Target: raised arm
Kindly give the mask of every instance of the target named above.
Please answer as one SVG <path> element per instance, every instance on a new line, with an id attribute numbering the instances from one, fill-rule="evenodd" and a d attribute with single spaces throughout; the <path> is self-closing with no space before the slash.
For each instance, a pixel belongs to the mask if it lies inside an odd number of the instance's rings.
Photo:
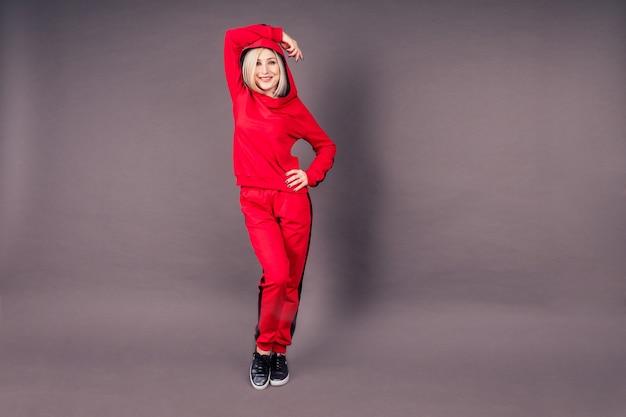
<path id="1" fill-rule="evenodd" d="M 250 26 L 232 29 L 227 30 L 225 34 L 224 59 L 225 70 L 228 87 L 232 98 L 241 88 L 246 88 L 241 75 L 241 65 L 240 61 L 243 50 L 256 41 L 263 38 L 269 39 L 279 43 L 283 43 L 283 33 L 281 28 L 277 28 L 261 24 L 256 24 Z"/>

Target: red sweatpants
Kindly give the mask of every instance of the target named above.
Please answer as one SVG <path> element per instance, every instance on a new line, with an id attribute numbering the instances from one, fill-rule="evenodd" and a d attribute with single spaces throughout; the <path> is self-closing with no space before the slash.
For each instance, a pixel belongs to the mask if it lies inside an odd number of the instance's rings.
<path id="1" fill-rule="evenodd" d="M 280 353 L 286 353 L 286 348 L 291 344 L 300 299 L 302 279 L 309 247 L 312 216 L 311 204 L 309 194 L 248 187 L 241 187 L 240 197 L 241 207 L 254 251 L 264 271 L 259 284 L 258 311 L 258 320 L 255 337 L 257 345 L 260 349 Z"/>

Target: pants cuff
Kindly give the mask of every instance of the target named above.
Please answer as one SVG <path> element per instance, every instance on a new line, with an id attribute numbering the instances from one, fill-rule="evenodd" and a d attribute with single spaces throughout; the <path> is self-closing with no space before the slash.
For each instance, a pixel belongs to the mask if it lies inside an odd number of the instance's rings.
<path id="1" fill-rule="evenodd" d="M 287 346 L 274 344 L 272 348 L 272 352 L 275 353 L 286 354 L 286 353 L 287 348 L 285 347 Z"/>

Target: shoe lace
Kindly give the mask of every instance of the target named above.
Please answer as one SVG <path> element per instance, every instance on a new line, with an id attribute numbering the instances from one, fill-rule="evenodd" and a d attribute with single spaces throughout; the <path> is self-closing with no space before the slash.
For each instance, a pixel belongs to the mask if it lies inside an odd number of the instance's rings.
<path id="1" fill-rule="evenodd" d="M 258 373 L 267 373 L 268 370 L 270 366 L 269 361 L 269 359 L 264 357 L 263 355 L 256 355 L 253 364 L 253 370 Z"/>
<path id="2" fill-rule="evenodd" d="M 272 361 L 273 369 L 277 371 L 281 371 L 285 368 L 286 362 L 286 357 L 283 355 L 277 355 L 279 354 L 275 355 L 274 361 Z"/>

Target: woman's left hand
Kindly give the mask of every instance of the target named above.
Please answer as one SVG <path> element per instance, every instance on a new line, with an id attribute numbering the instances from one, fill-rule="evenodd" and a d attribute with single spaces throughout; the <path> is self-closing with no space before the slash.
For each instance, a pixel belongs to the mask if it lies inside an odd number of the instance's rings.
<path id="1" fill-rule="evenodd" d="M 300 169 L 289 170 L 285 175 L 289 178 L 285 181 L 289 188 L 293 188 L 293 191 L 296 192 L 308 185 L 308 178 L 306 172 Z"/>

